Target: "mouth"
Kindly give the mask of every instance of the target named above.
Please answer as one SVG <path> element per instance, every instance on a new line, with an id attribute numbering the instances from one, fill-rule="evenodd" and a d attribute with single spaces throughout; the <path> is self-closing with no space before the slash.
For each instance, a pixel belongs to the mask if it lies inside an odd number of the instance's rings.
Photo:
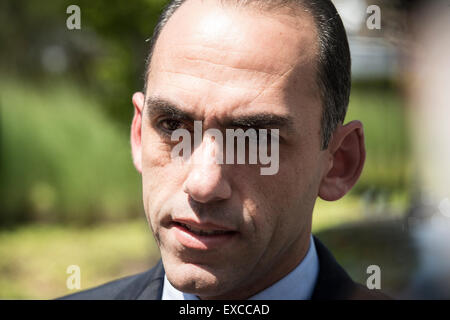
<path id="1" fill-rule="evenodd" d="M 238 233 L 238 232 L 220 227 L 209 225 L 199 225 L 191 223 L 187 223 L 178 221 L 172 221 L 172 226 L 177 240 L 184 246 L 192 249 L 203 250 L 209 250 L 223 246 L 232 240 Z"/>

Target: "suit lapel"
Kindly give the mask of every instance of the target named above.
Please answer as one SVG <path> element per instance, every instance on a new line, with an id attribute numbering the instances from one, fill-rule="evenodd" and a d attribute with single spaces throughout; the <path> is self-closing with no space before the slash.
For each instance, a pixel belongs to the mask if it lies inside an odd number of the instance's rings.
<path id="1" fill-rule="evenodd" d="M 161 259 L 155 267 L 145 272 L 140 275 L 123 290 L 117 295 L 115 299 L 122 300 L 160 300 L 162 296 L 163 283 L 164 275 L 164 270 Z"/>
<path id="2" fill-rule="evenodd" d="M 319 272 L 314 291 L 311 300 L 325 300 L 348 299 L 352 294 L 356 286 L 353 281 L 342 267 L 338 263 L 326 247 L 314 236 L 314 240 L 319 261 Z"/>
<path id="3" fill-rule="evenodd" d="M 162 296 L 164 275 L 165 274 L 162 262 L 160 259 L 158 263 L 152 270 L 153 271 L 149 277 L 147 284 L 135 299 L 139 300 L 161 300 Z"/>

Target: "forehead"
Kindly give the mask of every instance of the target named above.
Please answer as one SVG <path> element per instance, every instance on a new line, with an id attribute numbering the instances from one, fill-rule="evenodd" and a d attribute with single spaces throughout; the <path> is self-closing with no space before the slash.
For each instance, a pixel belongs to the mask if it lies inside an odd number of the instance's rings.
<path id="1" fill-rule="evenodd" d="M 194 109 L 202 117 L 209 112 L 216 114 L 250 111 L 289 113 L 293 100 L 297 101 L 296 105 L 307 105 L 316 104 L 318 95 L 315 79 L 317 43 L 316 29 L 312 17 L 300 10 L 297 16 L 275 11 L 265 11 L 250 7 L 234 7 L 215 0 L 188 0 L 174 14 L 163 29 L 156 44 L 151 62 L 147 95 L 169 99 L 183 108 Z"/>

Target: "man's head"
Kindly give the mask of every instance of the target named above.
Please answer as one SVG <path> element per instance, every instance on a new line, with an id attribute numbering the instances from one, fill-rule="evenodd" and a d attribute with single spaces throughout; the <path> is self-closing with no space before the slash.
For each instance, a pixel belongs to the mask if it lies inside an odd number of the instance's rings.
<path id="1" fill-rule="evenodd" d="M 327 200 L 338 200 L 357 182 L 365 157 L 362 127 L 357 121 L 342 125 L 348 102 L 350 83 L 350 60 L 345 32 L 333 5 L 328 1 L 290 1 L 188 0 L 176 2 L 168 9 L 155 33 L 146 78 L 145 92 L 133 95 L 134 115 L 131 139 L 135 166 L 142 173 L 144 208 L 159 247 L 168 279 L 178 289 L 196 294 L 202 298 L 246 298 L 276 282 L 299 263 L 308 249 L 313 207 L 317 196 Z M 213 161 L 176 162 L 171 159 L 172 142 L 169 135 L 175 130 L 181 128 L 193 131 L 193 120 L 201 120 L 205 129 L 248 128 L 246 124 L 251 123 L 254 128 L 279 129 L 279 172 L 267 177 L 260 174 L 259 165 L 245 164 L 218 164 Z M 214 156 L 208 138 L 193 150 L 192 158 L 207 159 Z M 256 123 L 247 119 L 265 119 Z M 283 119 L 272 123 L 266 119 Z"/>

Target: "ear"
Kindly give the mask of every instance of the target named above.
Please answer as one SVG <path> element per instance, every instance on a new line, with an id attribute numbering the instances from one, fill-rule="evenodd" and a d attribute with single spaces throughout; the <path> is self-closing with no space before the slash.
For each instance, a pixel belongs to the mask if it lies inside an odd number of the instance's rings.
<path id="1" fill-rule="evenodd" d="M 357 181 L 362 171 L 365 160 L 365 151 L 363 127 L 361 121 L 352 121 L 344 126 L 339 124 L 334 133 L 329 145 L 328 150 L 330 157 L 329 166 L 321 182 L 319 189 L 319 195 L 322 199 L 330 201 L 338 200 L 346 194 L 354 185 Z"/>
<path id="2" fill-rule="evenodd" d="M 142 92 L 135 92 L 132 98 L 132 102 L 134 106 L 134 111 L 135 109 L 134 116 L 132 121 L 131 130 L 131 145 L 133 162 L 135 167 L 139 173 L 142 173 L 142 146 L 141 142 L 142 118 L 142 113 L 144 105 L 144 100 L 145 100 L 144 96 Z"/>

